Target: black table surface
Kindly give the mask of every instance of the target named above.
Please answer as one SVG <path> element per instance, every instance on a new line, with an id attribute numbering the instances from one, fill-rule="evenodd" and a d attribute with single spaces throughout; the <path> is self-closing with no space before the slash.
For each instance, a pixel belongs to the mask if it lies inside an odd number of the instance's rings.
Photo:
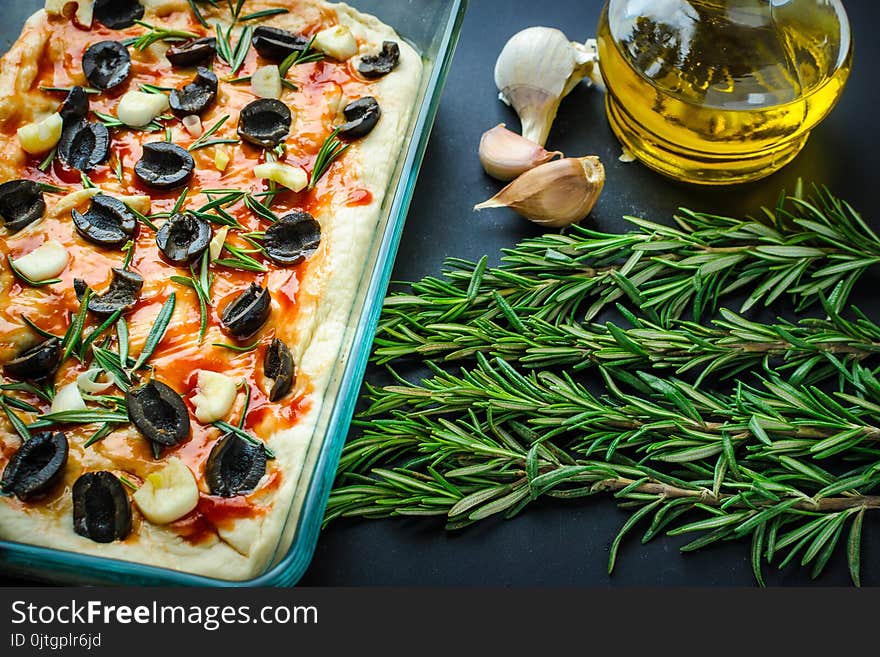
<path id="1" fill-rule="evenodd" d="M 538 502 L 512 521 L 491 520 L 457 533 L 445 533 L 440 521 L 402 519 L 334 522 L 323 532 L 301 585 L 457 586 L 672 586 L 753 585 L 747 543 L 731 543 L 683 556 L 678 550 L 685 538 L 660 538 L 642 547 L 636 539 L 623 545 L 614 575 L 605 573 L 610 541 L 627 517 L 610 499 L 597 498 L 575 503 Z M 445 258 L 452 256 L 476 260 L 486 253 L 495 264 L 502 249 L 539 232 L 530 224 L 505 209 L 474 214 L 472 205 L 493 195 L 501 186 L 483 173 L 476 154 L 481 132 L 501 122 L 518 129 L 516 114 L 499 102 L 492 75 L 495 59 L 509 36 L 526 27 L 540 25 L 560 28 L 574 41 L 594 36 L 601 0 L 472 0 L 423 165 L 397 259 L 393 280 L 416 280 L 423 275 L 439 273 Z M 597 154 L 606 166 L 607 182 L 599 203 L 587 221 L 606 231 L 626 231 L 623 215 L 636 215 L 667 223 L 678 206 L 739 216 L 756 213 L 762 205 L 773 205 L 782 188 L 792 190 L 798 178 L 823 184 L 850 202 L 874 224 L 871 204 L 879 170 L 876 74 L 871 70 L 880 59 L 880 41 L 873 32 L 880 19 L 880 5 L 872 0 L 845 0 L 855 39 L 854 68 L 843 97 L 833 112 L 814 132 L 802 153 L 785 170 L 756 183 L 717 190 L 674 183 L 635 163 L 619 163 L 620 149 L 605 120 L 602 95 L 583 84 L 564 100 L 547 145 L 571 156 Z M 880 584 L 880 525 L 869 516 L 864 528 L 863 585 Z M 6 48 L 29 13 L 42 4 L 42 0 L 3 2 L 7 15 L 0 28 L 0 47 Z M 817 585 L 847 585 L 849 581 L 844 556 L 838 553 Z M 767 573 L 768 584 L 804 584 L 810 581 L 804 572 L 790 568 Z M 880 308 L 870 289 L 879 282 L 874 278 L 859 285 L 855 298 L 863 307 Z"/>

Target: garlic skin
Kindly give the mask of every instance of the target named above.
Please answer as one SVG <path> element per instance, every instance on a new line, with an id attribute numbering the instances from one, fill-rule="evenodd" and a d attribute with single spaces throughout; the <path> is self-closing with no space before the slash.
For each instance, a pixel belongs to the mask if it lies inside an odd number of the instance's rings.
<path id="1" fill-rule="evenodd" d="M 599 159 L 593 155 L 581 158 L 566 158 L 545 163 L 521 175 L 492 198 L 476 206 L 475 211 L 487 208 L 509 207 L 522 216 L 542 226 L 557 228 L 576 223 L 588 215 L 599 198 L 605 182 L 605 170 Z"/>
<path id="2" fill-rule="evenodd" d="M 544 27 L 530 27 L 516 34 L 508 41 L 497 59 L 494 74 L 501 100 L 514 108 L 522 121 L 522 136 L 544 147 L 561 101 L 582 79 L 590 74 L 598 60 L 596 51 L 584 44 L 572 42 L 560 30 Z"/>
<path id="3" fill-rule="evenodd" d="M 505 181 L 510 181 L 527 171 L 556 157 L 562 155 L 560 151 L 549 152 L 539 145 L 507 129 L 503 123 L 484 133 L 480 141 L 479 152 L 480 161 L 487 174 L 498 180 Z"/>
<path id="4" fill-rule="evenodd" d="M 57 413 L 67 411 L 81 411 L 87 408 L 83 399 L 76 381 L 61 387 L 56 393 L 50 408 L 50 413 Z"/>
<path id="5" fill-rule="evenodd" d="M 92 394 L 97 394 L 102 393 L 114 385 L 113 381 L 108 378 L 104 381 L 101 381 L 103 369 L 94 368 L 86 371 L 77 376 L 76 383 L 80 391 Z"/>

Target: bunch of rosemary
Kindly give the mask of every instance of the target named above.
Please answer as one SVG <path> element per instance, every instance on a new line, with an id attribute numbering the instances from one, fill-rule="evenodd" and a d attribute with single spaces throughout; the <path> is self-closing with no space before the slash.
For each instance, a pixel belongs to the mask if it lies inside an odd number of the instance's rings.
<path id="1" fill-rule="evenodd" d="M 844 541 L 852 579 L 859 584 L 861 531 L 865 511 L 880 508 L 880 442 L 880 385 L 874 363 L 880 350 L 880 326 L 847 303 L 858 277 L 880 261 L 880 239 L 852 207 L 823 189 L 806 198 L 799 188 L 758 220 L 742 220 L 682 211 L 676 229 L 629 217 L 635 230 L 618 236 L 574 226 L 569 232 L 530 239 L 505 252 L 500 267 L 452 259 L 442 277 L 428 277 L 388 299 L 376 339 L 374 361 L 394 364 L 392 385 L 366 388 L 367 409 L 356 422 L 363 431 L 345 447 L 326 517 L 443 516 L 449 528 L 459 528 L 498 514 L 511 518 L 540 497 L 569 499 L 611 492 L 631 514 L 611 545 L 608 571 L 613 568 L 621 539 L 642 524 L 644 542 L 662 534 L 695 534 L 685 552 L 724 540 L 750 538 L 754 575 L 763 584 L 762 565 L 799 563 L 819 575 L 840 543 Z M 812 307 L 822 316 L 762 323 L 745 317 L 749 311 L 787 297 L 800 310 Z M 415 384 L 404 374 L 427 369 L 433 375 Z M 615 321 L 595 322 L 605 312 L 615 314 Z M 723 307 L 739 301 L 739 313 Z"/>

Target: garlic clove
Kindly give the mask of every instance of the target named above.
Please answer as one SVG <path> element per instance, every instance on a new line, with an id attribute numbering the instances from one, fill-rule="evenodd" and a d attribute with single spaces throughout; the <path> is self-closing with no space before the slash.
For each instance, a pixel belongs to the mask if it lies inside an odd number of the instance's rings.
<path id="1" fill-rule="evenodd" d="M 155 524 L 167 524 L 183 517 L 195 509 L 199 500 L 199 488 L 192 472 L 178 457 L 171 457 L 161 469 L 148 475 L 143 484 L 132 496 L 134 501 L 146 519 Z"/>
<path id="2" fill-rule="evenodd" d="M 262 179 L 267 179 L 277 183 L 295 192 L 302 191 L 308 184 L 309 180 L 305 170 L 300 167 L 288 165 L 277 162 L 268 162 L 257 165 L 253 170 L 255 176 Z"/>
<path id="3" fill-rule="evenodd" d="M 237 397 L 237 389 L 235 380 L 224 374 L 207 370 L 199 370 L 197 376 L 197 392 L 191 399 L 196 417 L 200 422 L 207 424 L 225 418 L 231 410 Z"/>
<path id="4" fill-rule="evenodd" d="M 546 227 L 563 227 L 579 221 L 588 215 L 597 201 L 604 186 L 605 176 L 604 167 L 595 155 L 581 158 L 567 158 L 548 162 L 526 172 L 513 181 L 492 198 L 475 206 L 475 210 L 502 207 L 509 207 L 525 218 Z"/>
<path id="5" fill-rule="evenodd" d="M 215 149 L 214 165 L 217 170 L 221 172 L 225 171 L 231 159 L 231 157 L 229 149 L 219 144 Z"/>
<path id="6" fill-rule="evenodd" d="M 342 25 L 338 25 L 323 30 L 317 33 L 314 38 L 314 47 L 328 56 L 336 60 L 341 61 L 347 60 L 358 53 L 358 46 L 355 37 L 347 26 Z"/>
<path id="7" fill-rule="evenodd" d="M 18 258 L 14 258 L 12 262 L 19 271 L 33 281 L 45 281 L 58 277 L 66 268 L 69 261 L 69 253 L 63 245 L 56 240 L 48 240 L 32 251 Z"/>
<path id="8" fill-rule="evenodd" d="M 595 52 L 583 44 L 571 42 L 560 30 L 544 27 L 530 27 L 516 34 L 508 41 L 497 59 L 494 74 L 501 100 L 512 106 L 521 119 L 523 136 L 544 147 L 561 100 L 592 70 L 597 59 Z"/>
<path id="9" fill-rule="evenodd" d="M 507 129 L 504 124 L 500 124 L 483 134 L 479 148 L 479 157 L 485 171 L 492 177 L 502 181 L 510 181 L 528 170 L 562 155 L 559 151 L 549 152 L 539 145 Z"/>
<path id="10" fill-rule="evenodd" d="M 217 260 L 220 256 L 228 234 L 229 228 L 228 226 L 223 226 L 215 232 L 215 233 L 209 244 L 209 253 L 211 262 Z"/>
<path id="11" fill-rule="evenodd" d="M 282 82 L 279 67 L 276 65 L 267 65 L 259 68 L 251 75 L 251 88 L 253 93 L 260 98 L 280 99 L 282 94 Z"/>
<path id="12" fill-rule="evenodd" d="M 24 125 L 17 130 L 17 136 L 23 151 L 33 155 L 39 155 L 50 151 L 60 140 L 62 132 L 63 120 L 59 113 L 53 113 L 40 121 Z"/>
<path id="13" fill-rule="evenodd" d="M 133 127 L 143 127 L 147 125 L 170 107 L 168 96 L 164 94 L 149 93 L 138 91 L 129 91 L 122 96 L 117 107 L 117 118 L 128 126 Z"/>
<path id="14" fill-rule="evenodd" d="M 77 376 L 76 383 L 80 391 L 93 394 L 102 393 L 114 385 L 114 382 L 108 377 L 105 381 L 100 381 L 103 370 L 96 368 L 85 371 Z"/>

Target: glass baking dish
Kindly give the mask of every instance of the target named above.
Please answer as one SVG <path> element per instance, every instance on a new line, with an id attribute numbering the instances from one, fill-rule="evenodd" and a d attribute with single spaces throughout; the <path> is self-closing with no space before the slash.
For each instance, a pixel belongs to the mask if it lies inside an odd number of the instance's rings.
<path id="1" fill-rule="evenodd" d="M 307 455 L 282 535 L 271 563 L 259 577 L 243 581 L 221 580 L 130 562 L 0 540 L 0 569 L 7 574 L 59 583 L 90 584 L 233 586 L 292 586 L 300 579 L 312 558 L 341 449 L 345 442 L 407 213 L 464 16 L 468 0 L 352 0 L 348 3 L 363 12 L 372 14 L 393 27 L 423 55 L 424 69 L 417 100 L 404 148 L 386 194 L 379 221 L 350 316 L 358 319 L 350 322 Z M 43 0 L 28 1 L 34 11 L 43 5 Z M 15 25 L 16 34 L 2 35 L 14 41 L 21 26 Z"/>

